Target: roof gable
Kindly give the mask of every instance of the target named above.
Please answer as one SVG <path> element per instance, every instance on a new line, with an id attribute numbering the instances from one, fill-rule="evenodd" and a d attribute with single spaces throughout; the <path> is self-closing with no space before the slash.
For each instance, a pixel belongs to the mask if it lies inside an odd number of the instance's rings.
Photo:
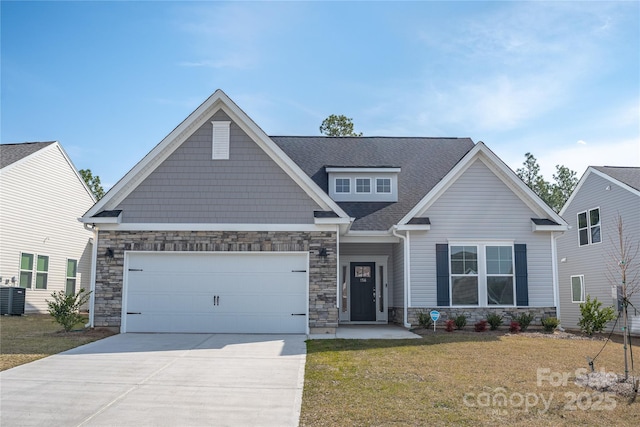
<path id="1" fill-rule="evenodd" d="M 91 217 L 104 210 L 113 210 L 130 194 L 180 146 L 199 128 L 217 112 L 221 110 L 234 122 L 288 175 L 298 184 L 311 199 L 324 209 L 334 211 L 342 218 L 348 217 L 341 208 L 322 191 L 316 185 L 266 134 L 221 90 L 217 90 L 141 160 L 97 203 L 84 215 L 83 220 L 91 223 Z"/>
<path id="2" fill-rule="evenodd" d="M 408 224 L 414 217 L 422 217 L 431 205 L 443 195 L 446 191 L 475 161 L 480 160 L 533 212 L 540 217 L 549 219 L 560 225 L 561 228 L 566 227 L 566 222 L 545 203 L 503 162 L 482 142 L 478 142 L 474 148 L 457 164 L 453 167 L 443 179 L 399 221 L 400 225 Z"/>
<path id="3" fill-rule="evenodd" d="M 28 157 L 42 149 L 52 144 L 55 144 L 55 141 L 50 141 L 46 142 L 29 142 L 10 144 L 0 144 L 0 169 L 1 169 L 14 164 Z"/>
<path id="4" fill-rule="evenodd" d="M 589 166 L 579 181 L 571 195 L 561 210 L 559 215 L 563 215 L 587 180 L 593 174 L 599 176 L 615 185 L 627 190 L 636 196 L 640 196 L 640 167 L 623 167 L 601 166 Z"/>

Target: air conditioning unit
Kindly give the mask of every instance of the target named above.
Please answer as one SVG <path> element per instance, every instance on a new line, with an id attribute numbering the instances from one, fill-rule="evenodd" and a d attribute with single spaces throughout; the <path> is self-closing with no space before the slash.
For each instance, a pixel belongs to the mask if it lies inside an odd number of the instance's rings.
<path id="1" fill-rule="evenodd" d="M 19 315 L 24 314 L 25 308 L 26 289 L 18 287 L 8 287 L 0 286 L 0 314 Z"/>

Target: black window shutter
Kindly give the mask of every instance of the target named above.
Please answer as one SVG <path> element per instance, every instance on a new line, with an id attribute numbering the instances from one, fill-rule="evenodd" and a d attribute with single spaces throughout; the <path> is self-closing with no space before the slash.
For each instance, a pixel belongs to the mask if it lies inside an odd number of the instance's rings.
<path id="1" fill-rule="evenodd" d="M 437 281 L 437 306 L 450 306 L 449 285 L 449 259 L 448 244 L 436 244 L 436 259 Z"/>
<path id="2" fill-rule="evenodd" d="M 514 244 L 515 265 L 516 293 L 516 306 L 528 306 L 528 284 L 527 259 L 526 244 Z"/>

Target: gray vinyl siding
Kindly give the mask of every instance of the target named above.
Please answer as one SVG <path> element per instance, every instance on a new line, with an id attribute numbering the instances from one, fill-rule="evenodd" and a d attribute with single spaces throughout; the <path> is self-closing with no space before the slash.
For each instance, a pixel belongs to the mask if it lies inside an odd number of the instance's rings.
<path id="1" fill-rule="evenodd" d="M 402 242 L 393 245 L 393 261 L 394 285 L 392 294 L 393 296 L 389 304 L 389 307 L 404 307 L 404 273 L 405 269 L 404 260 L 404 243 Z"/>
<path id="2" fill-rule="evenodd" d="M 122 222 L 131 223 L 249 223 L 308 224 L 313 223 L 313 211 L 321 208 L 233 121 L 230 128 L 230 158 L 226 160 L 212 160 L 212 120 L 230 120 L 227 115 L 220 111 L 199 128 L 130 194 L 116 209 L 123 209 Z"/>
<path id="3" fill-rule="evenodd" d="M 571 275 L 584 275 L 585 293 L 597 298 L 606 306 L 612 305 L 611 280 L 607 275 L 608 268 L 617 271 L 612 260 L 613 246 L 617 241 L 616 221 L 618 214 L 622 217 L 627 237 L 636 244 L 640 241 L 640 197 L 624 188 L 591 172 L 562 216 L 572 228 L 558 239 L 558 259 L 567 258 L 565 262 L 559 262 L 559 283 L 560 313 L 562 326 L 569 329 L 577 329 L 580 316 L 579 303 L 572 303 L 571 286 Z M 577 213 L 594 208 L 600 208 L 602 243 L 579 247 L 577 219 Z M 631 331 L 640 334 L 640 316 L 634 316 L 631 322 Z M 636 307 L 640 307 L 640 290 L 630 300 Z M 632 308 L 629 315 L 635 315 Z M 611 190 L 605 190 L 608 185 Z"/>
<path id="4" fill-rule="evenodd" d="M 47 289 L 27 289 L 25 311 L 30 312 L 47 312 L 46 299 L 50 300 L 53 292 L 65 289 L 67 259 L 76 259 L 78 263 L 78 273 L 76 277 L 76 291 L 81 288 L 90 289 L 92 236 L 93 232 L 86 230 L 78 220 L 93 204 L 93 199 L 56 143 L 36 152 L 22 161 L 3 169 L 0 174 L 0 275 L 4 284 L 8 278 L 11 287 L 11 278 L 15 277 L 17 287 L 20 275 L 20 258 L 22 252 L 49 257 L 49 265 Z"/>
<path id="5" fill-rule="evenodd" d="M 388 268 L 387 274 L 389 290 L 388 295 L 389 299 L 388 304 L 389 307 L 393 307 L 394 295 L 398 286 L 402 287 L 402 283 L 398 283 L 396 279 L 393 255 L 394 249 L 394 244 L 388 243 L 380 243 L 376 244 L 366 243 L 344 243 L 340 245 L 340 256 L 388 256 L 387 268 Z"/>
<path id="6" fill-rule="evenodd" d="M 528 274 L 529 306 L 547 307 L 554 306 L 551 237 L 549 232 L 533 232 L 531 218 L 536 216 L 526 204 L 515 194 L 480 160 L 476 160 L 423 215 L 431 219 L 431 231 L 423 232 L 411 231 L 410 236 L 411 250 L 410 307 L 433 307 L 437 305 L 436 277 L 436 243 L 448 243 L 450 239 L 482 241 L 497 239 L 512 240 L 516 243 L 527 244 Z"/>

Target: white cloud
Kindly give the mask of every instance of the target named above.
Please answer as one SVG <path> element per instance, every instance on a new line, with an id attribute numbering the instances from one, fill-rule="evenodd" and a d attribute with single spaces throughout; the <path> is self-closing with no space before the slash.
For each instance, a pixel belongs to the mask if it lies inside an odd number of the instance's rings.
<path id="1" fill-rule="evenodd" d="M 582 145 L 586 145 L 587 143 L 587 142 L 583 140 L 579 140 L 578 139 L 577 144 Z"/>
<path id="2" fill-rule="evenodd" d="M 640 166 L 640 138 L 636 137 L 635 139 L 629 139 L 605 142 L 606 141 L 593 141 L 588 144 L 578 144 L 567 147 L 555 149 L 547 149 L 537 157 L 541 167 L 541 171 L 547 180 L 551 180 L 557 164 L 563 165 L 572 170 L 576 171 L 579 177 L 585 170 L 589 166 Z"/>

